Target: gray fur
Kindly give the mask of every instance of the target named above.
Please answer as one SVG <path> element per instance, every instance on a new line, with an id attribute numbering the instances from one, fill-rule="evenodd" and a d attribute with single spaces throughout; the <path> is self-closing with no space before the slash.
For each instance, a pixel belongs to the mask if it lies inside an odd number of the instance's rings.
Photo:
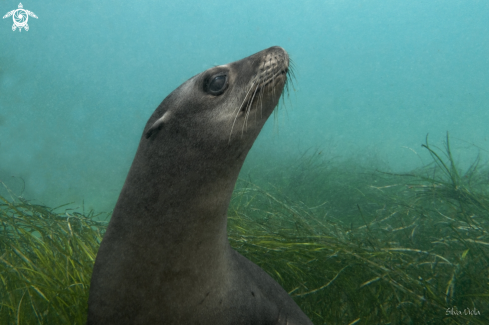
<path id="1" fill-rule="evenodd" d="M 160 324 L 199 324 L 208 325 L 271 324 L 312 324 L 283 288 L 259 267 L 230 248 L 226 230 L 228 205 L 240 170 L 246 156 L 267 119 L 277 104 L 285 84 L 289 61 L 287 53 L 281 47 L 272 47 L 239 61 L 212 68 L 190 79 L 175 90 L 160 104 L 147 123 L 132 165 L 120 195 L 96 259 L 91 282 L 87 325 Z M 227 75 L 227 88 L 221 95 L 215 96 L 205 92 L 205 81 L 219 73 Z"/>

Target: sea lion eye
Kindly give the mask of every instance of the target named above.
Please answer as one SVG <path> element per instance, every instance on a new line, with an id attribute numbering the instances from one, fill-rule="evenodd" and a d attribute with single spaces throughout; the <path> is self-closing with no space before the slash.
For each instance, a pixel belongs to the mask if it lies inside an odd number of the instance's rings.
<path id="1" fill-rule="evenodd" d="M 208 84 L 206 88 L 206 91 L 213 95 L 217 96 L 222 94 L 225 90 L 227 87 L 227 76 L 225 75 L 218 75 L 213 78 Z"/>

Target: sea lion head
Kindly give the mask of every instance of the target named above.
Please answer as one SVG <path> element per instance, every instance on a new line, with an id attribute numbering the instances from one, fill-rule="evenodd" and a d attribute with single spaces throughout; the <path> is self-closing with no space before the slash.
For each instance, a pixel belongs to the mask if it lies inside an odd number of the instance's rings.
<path id="1" fill-rule="evenodd" d="M 289 73 L 289 57 L 286 51 L 280 47 L 272 47 L 235 62 L 211 68 L 191 78 L 175 90 L 163 101 L 150 118 L 144 130 L 142 141 L 146 141 L 151 146 L 164 145 L 170 141 L 177 142 L 184 147 L 203 150 L 209 153 L 226 151 L 240 156 L 248 151 L 269 116 L 277 105 L 281 95 Z"/>

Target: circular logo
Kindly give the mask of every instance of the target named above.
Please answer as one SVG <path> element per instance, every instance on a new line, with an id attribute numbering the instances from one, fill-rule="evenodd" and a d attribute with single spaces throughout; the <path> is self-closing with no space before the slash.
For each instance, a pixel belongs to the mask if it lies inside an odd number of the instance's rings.
<path id="1" fill-rule="evenodd" d="M 21 27 L 25 26 L 28 20 L 28 16 L 25 10 L 21 9 L 17 9 L 13 17 L 14 22 L 17 27 Z"/>

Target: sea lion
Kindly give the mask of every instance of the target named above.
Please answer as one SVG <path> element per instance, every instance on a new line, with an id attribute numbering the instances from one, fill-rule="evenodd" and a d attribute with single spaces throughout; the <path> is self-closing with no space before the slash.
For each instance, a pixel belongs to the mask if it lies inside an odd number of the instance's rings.
<path id="1" fill-rule="evenodd" d="M 211 68 L 191 78 L 166 97 L 149 119 L 144 129 L 137 151 L 96 258 L 90 288 L 87 325 L 160 324 L 201 324 L 205 325 L 272 324 L 312 324 L 286 291 L 258 266 L 245 258 L 230 247 L 227 236 L 227 210 L 238 175 L 247 154 L 267 119 L 278 103 L 289 73 L 289 56 L 282 47 L 272 47 L 232 63 Z"/>

